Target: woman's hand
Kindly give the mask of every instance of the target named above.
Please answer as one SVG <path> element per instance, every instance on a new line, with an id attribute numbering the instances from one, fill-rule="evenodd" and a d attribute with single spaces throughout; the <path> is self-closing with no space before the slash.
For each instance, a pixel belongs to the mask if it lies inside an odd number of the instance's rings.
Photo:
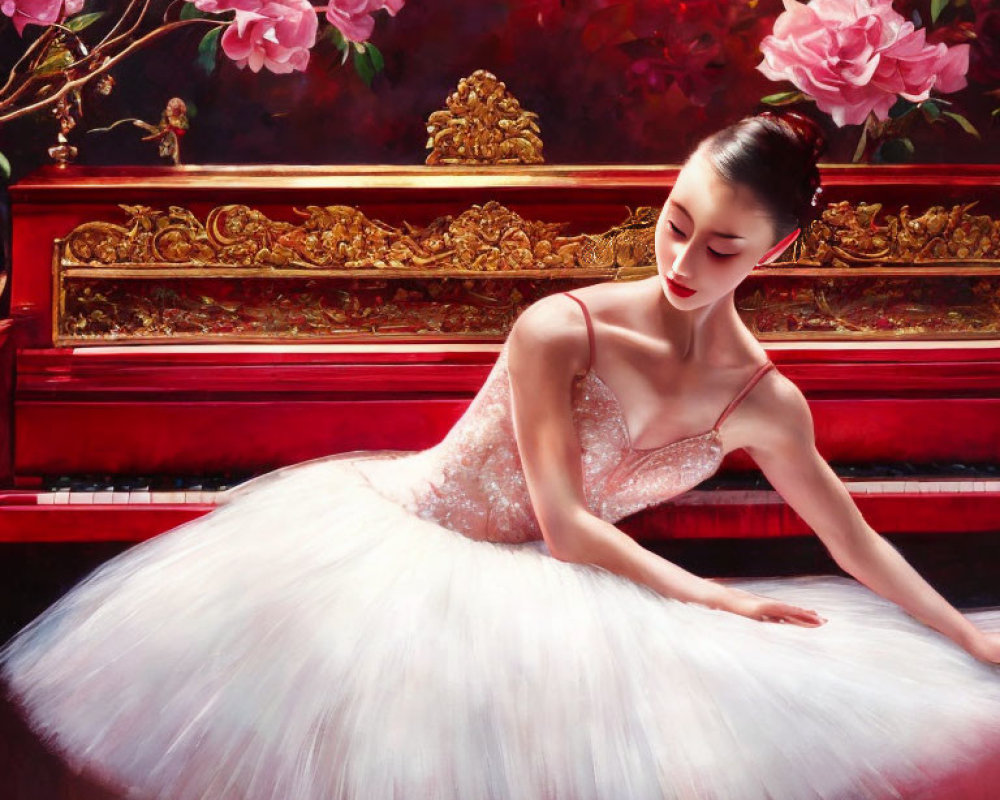
<path id="1" fill-rule="evenodd" d="M 808 610 L 779 600 L 758 595 L 738 589 L 730 587 L 723 609 L 755 620 L 794 624 L 807 627 L 817 627 L 828 621 L 813 610 Z"/>
<path id="2" fill-rule="evenodd" d="M 965 646 L 966 650 L 978 659 L 990 664 L 1000 664 L 1000 633 L 979 631 Z"/>

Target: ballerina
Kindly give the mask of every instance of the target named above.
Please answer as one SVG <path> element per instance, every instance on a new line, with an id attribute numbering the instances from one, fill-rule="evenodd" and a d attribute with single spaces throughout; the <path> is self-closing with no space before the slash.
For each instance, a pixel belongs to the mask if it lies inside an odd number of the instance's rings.
<path id="1" fill-rule="evenodd" d="M 630 284 L 603 283 L 569 294 L 581 308 L 553 296 L 535 304 L 520 317 L 510 336 L 508 359 L 519 449 L 534 508 L 550 550 L 556 557 L 597 564 L 669 596 L 761 619 L 805 625 L 823 624 L 817 612 L 755 598 L 692 575 L 648 551 L 618 529 L 589 512 L 580 477 L 580 456 L 564 386 L 594 370 L 598 352 L 602 384 L 613 398 L 629 398 L 631 405 L 614 400 L 629 450 L 640 453 L 659 450 L 652 442 L 704 443 L 702 438 L 680 434 L 700 431 L 719 454 L 744 448 L 781 496 L 817 534 L 841 568 L 986 662 L 1000 663 L 1000 635 L 983 632 L 951 606 L 908 565 L 898 552 L 866 523 L 843 484 L 815 448 L 811 413 L 802 392 L 778 371 L 735 311 L 734 290 L 752 269 L 772 261 L 790 246 L 802 229 L 787 206 L 821 190 L 815 165 L 806 172 L 807 186 L 795 185 L 801 174 L 792 167 L 789 179 L 777 180 L 771 170 L 775 143 L 766 143 L 768 116 L 794 127 L 816 158 L 824 143 L 808 118 L 791 112 L 782 118 L 764 113 L 752 123 L 724 131 L 705 141 L 690 157 L 662 209 L 655 230 L 657 276 Z M 710 429 L 711 415 L 735 394 L 739 409 L 726 408 Z M 733 412 L 722 437 L 719 426 Z"/>
<path id="2" fill-rule="evenodd" d="M 519 316 L 481 390 L 442 441 L 424 451 L 347 452 L 284 467 L 233 488 L 214 511 L 138 545 L 106 562 L 16 635 L 0 652 L 4 688 L 28 724 L 74 770 L 125 796 L 138 798 L 274 800 L 414 798 L 552 800 L 657 799 L 778 800 L 873 798 L 988 798 L 1000 765 L 1000 607 L 956 610 L 864 521 L 843 485 L 815 449 L 810 411 L 799 389 L 780 374 L 735 312 L 733 291 L 757 264 L 776 259 L 805 225 L 817 187 L 822 138 L 802 117 L 765 114 L 743 119 L 700 142 L 684 164 L 660 214 L 654 239 L 658 274 L 646 280 L 593 285 L 540 299 Z M 736 448 L 744 448 L 850 576 L 710 580 L 695 575 L 645 549 L 615 526 L 623 517 L 674 497 L 708 478 Z"/>

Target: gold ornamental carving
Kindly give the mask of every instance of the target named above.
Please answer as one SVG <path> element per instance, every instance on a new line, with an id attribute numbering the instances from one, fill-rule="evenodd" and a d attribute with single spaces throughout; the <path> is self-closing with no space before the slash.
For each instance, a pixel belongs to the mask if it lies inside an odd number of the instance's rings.
<path id="1" fill-rule="evenodd" d="M 908 205 L 903 205 L 898 214 L 886 214 L 883 223 L 879 220 L 882 204 L 841 202 L 830 203 L 791 249 L 792 262 L 801 266 L 859 267 L 925 263 L 964 265 L 1000 263 L 1000 221 L 986 214 L 970 214 L 979 201 L 950 206 L 935 205 L 915 216 Z"/>
<path id="2" fill-rule="evenodd" d="M 427 120 L 427 149 L 431 150 L 424 163 L 429 165 L 440 164 L 445 165 L 468 164 L 484 165 L 507 164 L 540 164 L 544 162 L 537 114 L 522 108 L 520 103 L 492 73 L 481 69 L 459 81 L 457 88 L 446 100 L 446 108 L 432 113 Z"/>
<path id="3" fill-rule="evenodd" d="M 655 274 L 654 233 L 660 209 L 641 205 L 605 232 L 565 235 L 571 223 L 530 220 L 494 200 L 420 225 L 390 225 L 349 206 L 311 206 L 295 210 L 300 222 L 274 220 L 245 204 L 217 206 L 202 219 L 186 208 L 125 205 L 126 222 L 86 221 L 55 243 L 53 325 L 56 345 L 82 345 L 121 341 L 257 342 L 392 339 L 504 339 L 518 314 L 542 297 L 598 281 L 641 279 Z M 794 259 L 756 270 L 736 291 L 736 307 L 747 326 L 762 340 L 791 339 L 979 338 L 1000 336 L 1000 262 L 997 258 L 998 223 L 985 215 L 970 214 L 973 204 L 931 208 L 917 218 L 907 208 L 878 225 L 879 205 L 835 203 L 827 207 L 803 240 L 788 251 Z"/>
<path id="4" fill-rule="evenodd" d="M 598 234 L 564 235 L 570 223 L 529 220 L 494 200 L 454 215 L 444 215 L 421 227 L 404 221 L 399 227 L 372 218 L 352 206 L 308 206 L 293 212 L 304 219 L 299 224 L 274 220 L 247 205 L 226 205 L 211 209 L 203 223 L 191 211 L 175 205 L 163 210 L 137 205 L 120 205 L 129 217 L 124 224 L 96 221 L 82 224 L 66 235 L 59 258 L 63 267 L 108 266 L 164 267 L 169 266 L 393 271 L 446 270 L 482 272 L 587 268 L 650 274 L 655 263 L 654 236 L 659 208 L 643 206 L 627 211 L 628 219 Z M 912 265 L 916 267 L 1000 265 L 1000 219 L 969 213 L 975 202 L 946 208 L 935 205 L 916 217 L 904 205 L 898 215 L 887 215 L 885 224 L 876 224 L 881 204 L 851 203 L 831 203 L 786 253 L 792 258 L 775 260 L 771 267 L 838 268 Z"/>
<path id="5" fill-rule="evenodd" d="M 661 209 L 641 205 L 634 212 L 627 209 L 628 216 L 625 221 L 602 233 L 587 236 L 580 249 L 579 262 L 582 267 L 607 268 L 616 270 L 620 277 L 628 277 L 628 270 L 650 275 L 656 262 L 654 242 L 655 226 Z"/>
<path id="6" fill-rule="evenodd" d="M 233 267 L 280 270 L 411 271 L 417 270 L 491 272 L 518 270 L 542 270 L 579 267 L 578 253 L 587 235 L 565 236 L 560 233 L 570 224 L 528 220 L 497 202 L 490 201 L 481 206 L 474 205 L 455 216 L 445 214 L 422 228 L 405 222 L 400 228 L 370 218 L 351 206 L 309 206 L 294 213 L 304 218 L 300 224 L 271 220 L 261 212 L 242 204 L 212 208 L 203 224 L 191 211 L 174 205 L 165 211 L 142 206 L 120 205 L 130 218 L 122 225 L 98 220 L 78 226 L 65 238 L 59 260 L 63 267 L 131 266 L 156 268 L 177 265 L 206 268 Z"/>

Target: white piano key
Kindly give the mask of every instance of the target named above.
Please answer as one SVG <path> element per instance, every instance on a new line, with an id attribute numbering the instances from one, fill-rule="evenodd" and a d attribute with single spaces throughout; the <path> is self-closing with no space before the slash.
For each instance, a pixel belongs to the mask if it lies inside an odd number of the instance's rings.
<path id="1" fill-rule="evenodd" d="M 149 504 L 151 501 L 151 493 L 147 490 L 134 490 L 129 492 L 129 504 Z"/>
<path id="2" fill-rule="evenodd" d="M 181 491 L 157 491 L 151 493 L 152 497 L 151 502 L 161 504 L 181 504 L 185 503 L 185 492 Z"/>
<path id="3" fill-rule="evenodd" d="M 129 492 L 127 491 L 115 490 L 111 492 L 110 502 L 115 505 L 122 504 L 128 504 L 129 500 Z"/>
<path id="4" fill-rule="evenodd" d="M 218 492 L 210 490 L 193 490 L 185 492 L 185 501 L 189 503 L 211 504 L 215 503 Z"/>
<path id="5" fill-rule="evenodd" d="M 70 501 L 70 492 L 67 490 L 59 490 L 59 491 L 52 493 L 52 503 L 55 505 L 68 505 Z"/>

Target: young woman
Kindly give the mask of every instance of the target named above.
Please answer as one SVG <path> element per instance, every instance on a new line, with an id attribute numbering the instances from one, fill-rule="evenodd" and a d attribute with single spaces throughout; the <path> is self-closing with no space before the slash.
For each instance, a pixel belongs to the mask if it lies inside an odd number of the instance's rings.
<path id="1" fill-rule="evenodd" d="M 280 469 L 235 488 L 220 508 L 109 560 L 15 637 L 0 655 L 8 695 L 32 727 L 71 767 L 131 797 L 267 800 L 418 798 L 549 800 L 704 798 L 719 800 L 990 797 L 1000 760 L 1000 608 L 957 611 L 864 522 L 843 486 L 815 451 L 809 410 L 798 388 L 779 374 L 736 314 L 732 292 L 754 267 L 779 255 L 808 218 L 822 142 L 801 118 L 748 117 L 708 138 L 689 156 L 664 206 L 656 229 L 657 276 L 637 283 L 602 284 L 545 298 L 522 313 L 480 392 L 444 440 L 424 452 L 345 453 Z M 743 447 L 854 579 L 823 576 L 715 581 L 696 576 L 641 547 L 614 525 L 625 516 L 689 490 L 717 470 L 724 453 Z"/>

